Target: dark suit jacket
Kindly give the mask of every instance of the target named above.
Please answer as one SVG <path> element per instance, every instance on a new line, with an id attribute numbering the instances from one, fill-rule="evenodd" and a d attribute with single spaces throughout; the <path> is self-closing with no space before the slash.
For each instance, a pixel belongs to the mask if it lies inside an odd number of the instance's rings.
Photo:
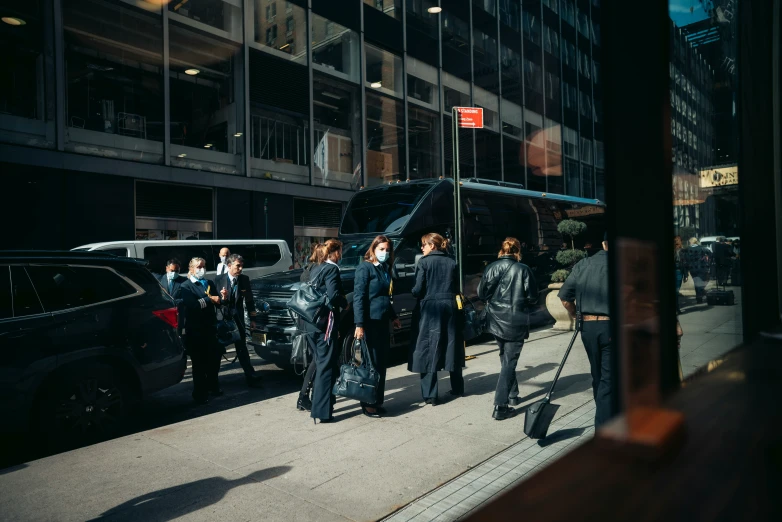
<path id="1" fill-rule="evenodd" d="M 180 275 L 177 275 L 173 280 L 173 286 L 172 290 L 170 294 L 174 299 L 178 306 L 182 306 L 182 299 L 181 290 L 182 286 L 187 280 L 187 278 Z M 168 292 L 169 290 L 169 285 L 168 280 L 166 274 L 164 274 L 157 277 L 164 289 Z"/>
<path id="2" fill-rule="evenodd" d="M 251 320 L 254 320 L 256 313 L 249 277 L 243 274 L 237 277 L 237 285 L 232 294 L 229 294 L 228 299 L 224 301 L 224 305 L 231 311 L 235 319 L 244 325 L 244 310 L 246 309 Z M 215 282 L 218 292 L 224 288 L 230 292 L 230 276 L 227 274 L 216 276 Z"/>
<path id="3" fill-rule="evenodd" d="M 316 266 L 311 270 L 310 282 L 317 282 L 317 287 L 320 292 L 327 295 L 334 313 L 334 324 L 332 338 L 336 338 L 338 334 L 341 308 L 346 307 L 348 303 L 344 295 L 339 269 L 336 265 L 325 262 Z"/>
<path id="4" fill-rule="evenodd" d="M 192 282 L 188 279 L 182 285 L 182 297 L 185 310 L 185 326 L 187 337 L 194 334 L 201 335 L 208 335 L 212 336 L 216 335 L 216 325 L 217 321 L 214 304 L 209 298 L 209 296 L 220 296 L 219 291 L 213 281 L 207 280 L 208 294 L 201 284 Z"/>
<path id="5" fill-rule="evenodd" d="M 354 319 L 356 326 L 362 326 L 369 320 L 395 319 L 396 315 L 391 304 L 389 290 L 390 290 L 391 276 L 387 267 L 383 264 L 376 266 L 370 262 L 365 261 L 360 263 L 355 272 L 353 305 L 354 309 Z"/>

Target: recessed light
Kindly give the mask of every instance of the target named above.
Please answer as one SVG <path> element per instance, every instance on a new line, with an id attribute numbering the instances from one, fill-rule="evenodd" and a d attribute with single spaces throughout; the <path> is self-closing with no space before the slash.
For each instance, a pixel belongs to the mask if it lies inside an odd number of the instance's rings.
<path id="1" fill-rule="evenodd" d="M 234 137 L 240 137 L 244 134 L 242 132 L 238 132 L 234 134 Z"/>
<path id="2" fill-rule="evenodd" d="M 205 143 L 204 148 L 210 148 L 214 145 L 210 143 L 206 144 Z"/>
<path id="3" fill-rule="evenodd" d="M 437 14 L 441 12 L 442 12 L 442 8 L 438 6 L 428 7 L 427 11 L 432 14 Z"/>
<path id="4" fill-rule="evenodd" d="M 22 19 L 14 17 L 2 17 L 2 21 L 7 24 L 9 25 L 16 26 L 21 26 L 26 25 L 26 22 Z"/>
<path id="5" fill-rule="evenodd" d="M 184 70 L 185 74 L 189 75 L 194 76 L 200 73 L 201 71 L 197 69 L 193 68 L 189 68 L 191 69 Z"/>
<path id="6" fill-rule="evenodd" d="M 382 83 L 380 82 L 373 82 L 369 85 L 373 88 L 378 88 L 382 87 Z"/>
<path id="7" fill-rule="evenodd" d="M 182 158 L 186 157 L 186 154 L 184 153 L 178 155 L 179 158 Z"/>

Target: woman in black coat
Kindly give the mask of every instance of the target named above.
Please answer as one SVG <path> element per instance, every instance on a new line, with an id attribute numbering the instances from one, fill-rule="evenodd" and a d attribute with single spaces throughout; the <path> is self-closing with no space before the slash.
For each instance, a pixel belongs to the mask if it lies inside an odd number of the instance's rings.
<path id="1" fill-rule="evenodd" d="M 382 408 L 386 375 L 388 353 L 390 349 L 390 325 L 393 320 L 393 328 L 401 328 L 401 324 L 391 304 L 392 288 L 391 268 L 393 264 L 393 243 L 385 236 L 380 235 L 374 239 L 364 257 L 364 262 L 360 263 L 355 272 L 353 301 L 356 339 L 366 338 L 367 345 L 371 362 L 380 375 L 380 380 L 377 392 L 377 401 L 373 404 L 362 403 L 362 411 L 366 416 L 377 417 L 386 411 Z"/>
<path id="2" fill-rule="evenodd" d="M 297 401 L 297 409 L 301 411 L 310 411 L 312 406 L 312 402 L 310 398 L 310 393 L 312 389 L 316 370 L 316 363 L 310 360 Z M 323 245 L 319 243 L 314 245 L 306 266 L 300 276 L 300 282 L 309 282 L 312 270 L 323 261 Z M 314 346 L 315 335 L 308 334 L 308 325 L 300 317 L 298 320 L 298 328 L 302 335 L 309 335 L 309 343 L 310 347 Z"/>
<path id="3" fill-rule="evenodd" d="M 218 348 L 216 308 L 228 297 L 225 289 L 218 292 L 215 285 L 212 281 L 205 279 L 205 259 L 196 257 L 190 261 L 188 279 L 181 285 L 181 293 L 185 315 L 185 344 L 192 363 L 193 392 L 192 397 L 200 405 L 208 402 L 209 393 L 218 396 L 223 394 L 219 387 L 218 378 L 221 354 Z"/>
<path id="4" fill-rule="evenodd" d="M 409 371 L 421 374 L 421 387 L 422 395 L 426 403 L 434 405 L 438 404 L 438 390 L 437 371 L 446 370 L 450 372 L 451 395 L 460 396 L 464 394 L 464 383 L 462 373 L 464 362 L 464 344 L 461 328 L 460 313 L 456 305 L 457 283 L 458 279 L 456 262 L 444 253 L 447 247 L 447 241 L 440 234 L 430 233 L 422 237 L 422 251 L 424 255 L 416 267 L 416 282 L 411 294 L 419 300 L 413 315 L 414 329 L 408 367 Z"/>
<path id="5" fill-rule="evenodd" d="M 489 265 L 485 270 L 478 288 L 478 297 L 486 303 L 487 331 L 495 336 L 499 349 L 501 369 L 495 391 L 493 419 L 504 420 L 513 414 L 512 406 L 520 405 L 516 368 L 524 342 L 529 333 L 529 308 L 537 302 L 537 286 L 532 272 L 527 265 L 521 263 L 521 248 L 517 238 L 507 237 L 498 254 L 498 260 Z"/>
<path id="6" fill-rule="evenodd" d="M 324 256 L 324 261 L 312 270 L 310 280 L 316 284 L 316 288 L 322 293 L 327 295 L 332 309 L 331 316 L 326 331 L 315 333 L 314 362 L 316 366 L 313 390 L 311 416 L 315 423 L 319 418 L 321 423 L 333 421 L 332 389 L 336 379 L 337 373 L 335 366 L 338 359 L 339 351 L 336 346 L 339 335 L 339 320 L 341 308 L 346 307 L 348 303 L 344 296 L 339 269 L 337 265 L 342 256 L 342 243 L 334 238 L 325 242 L 322 252 Z"/>

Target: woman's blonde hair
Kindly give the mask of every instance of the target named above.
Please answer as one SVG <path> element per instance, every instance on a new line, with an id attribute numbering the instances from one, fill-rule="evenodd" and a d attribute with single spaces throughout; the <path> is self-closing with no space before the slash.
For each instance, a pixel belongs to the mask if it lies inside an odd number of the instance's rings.
<path id="1" fill-rule="evenodd" d="M 342 247 L 342 242 L 336 239 L 328 239 L 323 245 L 320 250 L 322 257 L 320 262 L 324 262 L 327 260 L 331 260 L 332 262 L 336 262 L 335 256 L 341 251 Z"/>
<path id="2" fill-rule="evenodd" d="M 498 258 L 501 257 L 510 255 L 514 256 L 517 261 L 521 261 L 521 248 L 520 243 L 517 238 L 511 237 L 506 237 L 498 254 Z"/>
<path id="3" fill-rule="evenodd" d="M 428 244 L 436 250 L 441 251 L 445 251 L 450 243 L 448 239 L 445 238 L 439 234 L 435 233 L 428 233 L 421 238 L 422 245 L 424 244 Z"/>
<path id="4" fill-rule="evenodd" d="M 201 263 L 205 263 L 205 259 L 199 257 L 195 257 L 190 260 L 188 268 L 189 268 L 188 272 L 194 274 L 194 271 L 197 266 Z"/>

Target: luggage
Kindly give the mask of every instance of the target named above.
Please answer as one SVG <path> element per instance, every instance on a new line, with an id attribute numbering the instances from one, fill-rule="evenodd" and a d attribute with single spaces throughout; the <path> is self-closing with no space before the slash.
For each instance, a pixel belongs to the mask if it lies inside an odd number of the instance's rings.
<path id="1" fill-rule="evenodd" d="M 734 291 L 728 290 L 724 289 L 715 289 L 711 290 L 706 293 L 706 300 L 708 305 L 729 306 L 733 305 L 735 301 Z"/>
<path id="2" fill-rule="evenodd" d="M 559 406 L 550 402 L 552 393 L 569 354 L 581 328 L 581 319 L 580 314 L 577 315 L 576 328 L 572 338 L 548 392 L 544 398 L 532 404 L 525 412 L 524 428 L 524 432 L 530 439 L 540 439 L 545 438 L 551 422 Z"/>
<path id="3" fill-rule="evenodd" d="M 333 387 L 332 393 L 336 396 L 340 396 L 356 400 L 366 404 L 375 404 L 377 401 L 377 391 L 380 380 L 380 376 L 373 366 L 366 343 L 366 338 L 360 340 L 356 340 L 354 346 L 359 343 L 361 350 L 361 363 L 357 364 L 355 360 L 341 366 L 339 376 Z"/>

